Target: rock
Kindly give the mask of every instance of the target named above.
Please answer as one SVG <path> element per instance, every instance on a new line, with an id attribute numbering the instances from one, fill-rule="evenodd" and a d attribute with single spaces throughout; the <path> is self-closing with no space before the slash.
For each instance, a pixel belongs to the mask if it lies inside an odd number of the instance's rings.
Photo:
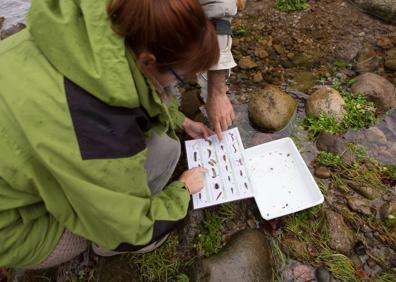
<path id="1" fill-rule="evenodd" d="M 386 52 L 385 63 L 385 67 L 391 70 L 395 71 L 396 69 L 396 49 L 392 49 Z"/>
<path id="2" fill-rule="evenodd" d="M 307 115 L 312 116 L 319 116 L 320 114 L 324 114 L 328 116 L 335 117 L 337 121 L 341 121 L 343 117 L 344 117 L 346 113 L 345 106 L 345 102 L 344 100 L 337 90 L 333 89 L 329 87 L 322 87 L 313 93 L 306 102 L 305 107 Z"/>
<path id="3" fill-rule="evenodd" d="M 282 55 L 286 54 L 285 53 L 285 50 L 282 46 L 278 44 L 274 44 L 273 47 L 277 54 Z"/>
<path id="4" fill-rule="evenodd" d="M 199 109 L 202 104 L 199 98 L 199 93 L 196 89 L 192 89 L 185 92 L 181 94 L 181 103 L 180 108 L 181 110 L 187 117 L 192 118 L 198 113 L 200 112 L 200 109 Z"/>
<path id="5" fill-rule="evenodd" d="M 391 49 L 393 47 L 393 43 L 391 39 L 389 37 L 385 37 L 383 36 L 377 39 L 377 45 L 382 48 L 385 49 Z"/>
<path id="6" fill-rule="evenodd" d="M 267 133 L 258 132 L 251 138 L 250 142 L 251 146 L 254 146 L 259 145 L 264 143 L 269 142 L 273 140 L 272 135 L 273 134 Z"/>
<path id="7" fill-rule="evenodd" d="M 269 55 L 267 51 L 263 48 L 261 47 L 257 47 L 259 48 L 256 48 L 254 52 L 255 56 L 261 59 L 264 59 L 268 57 Z"/>
<path id="8" fill-rule="evenodd" d="M 356 159 L 356 157 L 351 150 L 348 150 L 348 143 L 344 137 L 343 136 L 335 135 L 328 133 L 323 132 L 321 133 L 320 133 L 316 142 L 316 145 L 319 150 L 322 151 L 330 152 L 341 156 L 342 160 L 346 163 L 350 164 L 351 163 Z"/>
<path id="9" fill-rule="evenodd" d="M 326 210 L 326 216 L 329 228 L 329 246 L 333 249 L 347 255 L 351 252 L 354 244 L 354 237 L 352 229 L 344 222 L 342 215 L 330 210 Z"/>
<path id="10" fill-rule="evenodd" d="M 387 22 L 394 23 L 396 23 L 396 2 L 392 0 L 352 0 L 353 3 L 359 8 L 369 14 L 377 17 Z"/>
<path id="11" fill-rule="evenodd" d="M 296 75 L 293 79 L 293 82 L 288 86 L 292 89 L 294 89 L 301 92 L 305 92 L 311 88 L 315 85 L 315 79 L 314 75 L 310 72 L 301 72 L 297 74 Z"/>
<path id="12" fill-rule="evenodd" d="M 272 131 L 278 131 L 286 126 L 292 117 L 297 107 L 297 103 L 294 98 L 293 98 L 284 92 L 278 89 L 276 86 L 270 85 L 261 90 L 251 98 L 248 109 L 249 117 L 252 123 L 256 126 L 261 129 Z"/>
<path id="13" fill-rule="evenodd" d="M 254 74 L 253 79 L 254 82 L 259 83 L 257 82 L 261 82 L 263 81 L 263 77 L 261 72 L 258 72 Z"/>
<path id="14" fill-rule="evenodd" d="M 354 246 L 354 250 L 355 254 L 360 255 L 358 256 L 362 256 L 366 254 L 366 248 L 362 242 L 360 241 L 358 241 Z"/>
<path id="15" fill-rule="evenodd" d="M 314 172 L 315 176 L 322 179 L 326 179 L 330 177 L 331 175 L 331 173 L 329 169 L 324 166 L 318 166 L 315 170 Z"/>
<path id="16" fill-rule="evenodd" d="M 265 235 L 257 230 L 246 230 L 236 234 L 230 241 L 222 252 L 217 255 L 204 259 L 194 265 L 193 274 L 193 281 L 217 281 L 215 282 L 228 281 L 271 281 L 272 276 L 271 257 L 271 250 L 269 244 Z"/>
<path id="17" fill-rule="evenodd" d="M 287 238 L 283 240 L 281 245 L 283 251 L 290 256 L 294 257 L 294 258 L 303 260 L 307 258 L 308 256 L 308 244 L 305 242 L 300 240 L 289 238 Z"/>
<path id="18" fill-rule="evenodd" d="M 295 55 L 292 59 L 292 64 L 293 62 L 294 66 L 301 67 L 310 68 L 320 62 L 320 56 L 321 56 L 319 52 L 312 52 L 310 53 L 303 53 Z"/>
<path id="19" fill-rule="evenodd" d="M 367 141 L 373 144 L 384 145 L 388 144 L 387 143 L 387 139 L 384 133 L 377 127 L 370 127 L 370 128 L 366 130 L 365 134 L 366 138 Z"/>
<path id="20" fill-rule="evenodd" d="M 306 282 L 311 281 L 316 278 L 314 273 L 315 269 L 312 267 L 308 265 L 299 264 L 293 268 L 293 276 L 295 280 L 293 281 L 302 282 Z"/>
<path id="21" fill-rule="evenodd" d="M 365 215 L 372 215 L 372 211 L 371 210 L 369 201 L 367 201 L 367 199 L 360 197 L 356 195 L 357 196 L 347 196 L 348 206 L 353 210 Z"/>
<path id="22" fill-rule="evenodd" d="M 252 59 L 250 56 L 245 56 L 240 59 L 238 64 L 240 68 L 247 70 L 252 69 L 258 66 Z"/>
<path id="23" fill-rule="evenodd" d="M 23 23 L 17 23 L 8 29 L 4 30 L 3 29 L 0 33 L 0 40 L 2 40 L 22 30 L 26 27 Z"/>
<path id="24" fill-rule="evenodd" d="M 396 90 L 394 85 L 390 82 L 384 78 L 378 75 L 371 73 L 365 73 L 357 77 L 350 90 L 354 93 L 360 93 L 364 95 L 368 99 L 374 102 L 377 108 L 377 112 L 381 114 L 386 112 L 396 107 L 396 96 L 395 94 Z"/>
<path id="25" fill-rule="evenodd" d="M 373 200 L 381 197 L 381 193 L 379 192 L 374 188 L 368 186 L 361 183 L 350 180 L 344 179 L 344 182 L 356 192 L 365 197 L 368 199 Z"/>
<path id="26" fill-rule="evenodd" d="M 355 68 L 358 73 L 362 73 L 373 72 L 377 70 L 380 66 L 381 64 L 381 60 L 374 48 L 370 46 L 366 46 L 358 52 L 358 55 L 357 55 Z"/>
<path id="27" fill-rule="evenodd" d="M 315 276 L 318 282 L 330 282 L 332 277 L 331 276 L 329 272 L 324 268 L 322 267 L 320 267 L 315 270 Z"/>
<path id="28" fill-rule="evenodd" d="M 382 205 L 380 209 L 380 214 L 383 219 L 389 219 L 389 216 L 394 216 L 396 220 L 396 200 L 392 200 Z"/>

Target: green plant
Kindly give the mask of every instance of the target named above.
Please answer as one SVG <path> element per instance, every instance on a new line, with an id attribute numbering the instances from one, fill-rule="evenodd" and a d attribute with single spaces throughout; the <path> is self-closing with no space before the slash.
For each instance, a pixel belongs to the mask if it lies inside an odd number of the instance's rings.
<path id="1" fill-rule="evenodd" d="M 340 133 L 341 129 L 340 125 L 335 118 L 336 117 L 332 117 L 322 114 L 321 113 L 319 117 L 314 116 L 310 116 L 306 117 L 303 121 L 303 127 L 308 131 L 308 135 L 310 139 L 315 139 L 321 132 L 325 132 L 333 134 Z"/>
<path id="2" fill-rule="evenodd" d="M 347 62 L 342 60 L 337 60 L 336 59 L 335 64 L 336 69 L 351 69 L 352 67 L 352 63 Z"/>
<path id="3" fill-rule="evenodd" d="M 386 165 L 384 168 L 385 175 L 387 175 L 391 180 L 396 181 L 396 166 L 394 165 Z"/>
<path id="4" fill-rule="evenodd" d="M 139 274 L 144 281 L 186 281 L 186 275 L 183 275 L 181 271 L 190 264 L 194 258 L 186 261 L 177 254 L 178 237 L 172 233 L 165 243 L 160 247 L 151 252 L 143 254 L 136 254 L 130 255 L 130 261 L 132 265 L 138 265 Z"/>
<path id="5" fill-rule="evenodd" d="M 235 32 L 234 32 L 236 36 L 245 36 L 249 34 L 249 31 L 246 25 L 242 24 L 240 24 L 237 28 Z"/>
<path id="6" fill-rule="evenodd" d="M 211 255 L 219 252 L 223 245 L 223 241 L 222 234 L 224 223 L 228 220 L 234 216 L 235 212 L 234 208 L 231 204 L 227 204 L 213 209 L 209 209 L 205 210 L 205 222 L 204 220 L 205 231 L 199 234 L 198 234 L 196 242 L 194 246 L 197 251 L 207 257 Z"/>
<path id="7" fill-rule="evenodd" d="M 276 8 L 282 11 L 286 12 L 299 11 L 303 10 L 309 7 L 309 5 L 306 0 L 276 0 L 276 5 L 275 3 Z"/>
<path id="8" fill-rule="evenodd" d="M 378 274 L 376 275 L 373 281 L 376 282 L 396 282 L 396 273 L 392 273 L 384 272 L 380 274 Z"/>
<path id="9" fill-rule="evenodd" d="M 318 261 L 326 265 L 326 266 L 335 278 L 339 279 L 342 281 L 357 281 L 355 274 L 355 269 L 351 260 L 343 254 L 333 253 L 327 250 L 321 253 L 318 257 Z"/>
<path id="10" fill-rule="evenodd" d="M 330 167 L 337 167 L 342 165 L 343 163 L 343 162 L 340 156 L 336 154 L 330 152 L 320 151 L 317 157 L 318 162 L 323 165 Z"/>
<path id="11" fill-rule="evenodd" d="M 346 116 L 342 119 L 342 127 L 347 128 L 360 129 L 368 126 L 374 124 L 377 118 L 376 115 L 376 108 L 374 103 L 369 101 L 362 95 L 352 95 L 343 91 L 343 97 L 345 101 L 345 108 L 347 112 Z"/>

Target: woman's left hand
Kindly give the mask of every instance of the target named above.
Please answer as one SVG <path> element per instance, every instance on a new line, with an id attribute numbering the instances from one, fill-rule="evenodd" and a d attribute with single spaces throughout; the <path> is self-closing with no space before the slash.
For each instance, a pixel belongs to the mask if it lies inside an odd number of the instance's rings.
<path id="1" fill-rule="evenodd" d="M 182 124 L 183 128 L 188 135 L 195 139 L 202 138 L 203 138 L 207 139 L 210 135 L 215 134 L 209 128 L 202 123 L 198 122 L 196 122 L 186 117 Z"/>

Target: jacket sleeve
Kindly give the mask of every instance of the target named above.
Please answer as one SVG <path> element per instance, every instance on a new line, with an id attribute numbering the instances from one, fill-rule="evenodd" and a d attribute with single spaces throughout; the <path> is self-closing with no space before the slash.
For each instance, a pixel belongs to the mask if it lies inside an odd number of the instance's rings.
<path id="1" fill-rule="evenodd" d="M 135 246 L 137 249 L 157 240 L 174 229 L 186 215 L 190 199 L 189 193 L 182 182 L 176 181 L 171 183 L 162 191 L 152 196 L 147 183 L 147 177 L 144 165 L 147 149 L 129 158 L 102 160 L 78 160 L 77 156 L 66 148 L 47 148 L 53 152 L 41 150 L 41 164 L 36 164 L 36 170 L 40 170 L 40 177 L 35 180 L 40 194 L 44 201 L 47 209 L 60 223 L 73 232 L 108 249 L 115 249 L 123 243 Z"/>
<path id="2" fill-rule="evenodd" d="M 218 62 L 216 65 L 212 66 L 210 70 L 221 70 L 228 69 L 232 68 L 236 66 L 233 56 L 231 52 L 232 41 L 231 32 L 224 31 L 224 28 L 217 28 L 216 20 L 224 21 L 228 23 L 229 29 L 231 28 L 231 21 L 233 17 L 237 14 L 237 5 L 236 0 L 222 0 L 218 1 L 206 0 L 199 0 L 208 18 L 214 21 L 218 35 L 218 39 L 220 50 L 220 57 Z"/>

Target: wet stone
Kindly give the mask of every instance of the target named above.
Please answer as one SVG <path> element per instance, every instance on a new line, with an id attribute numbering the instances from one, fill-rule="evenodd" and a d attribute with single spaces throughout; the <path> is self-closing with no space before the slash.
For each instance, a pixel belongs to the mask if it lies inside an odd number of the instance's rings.
<path id="1" fill-rule="evenodd" d="M 381 60 L 374 48 L 370 46 L 367 46 L 362 49 L 358 53 L 356 61 L 357 61 L 355 68 L 358 73 L 361 73 L 374 72 L 379 68 L 381 64 Z"/>
<path id="2" fill-rule="evenodd" d="M 261 59 L 264 59 L 268 57 L 269 55 L 267 51 L 263 48 L 261 47 L 257 47 L 259 48 L 256 48 L 254 52 L 255 56 Z"/>
<path id="3" fill-rule="evenodd" d="M 382 145 L 386 145 L 387 143 L 387 139 L 383 131 L 382 131 L 377 127 L 370 127 L 370 128 L 366 130 L 365 134 L 366 134 L 367 141 L 374 144 Z"/>
<path id="4" fill-rule="evenodd" d="M 25 25 L 21 23 L 18 23 L 5 30 L 2 30 L 0 33 L 0 40 L 2 40 L 22 30 L 26 27 Z"/>
<path id="5" fill-rule="evenodd" d="M 396 200 L 392 200 L 382 205 L 380 209 L 380 214 L 383 219 L 389 219 L 389 216 L 393 216 L 396 217 Z"/>
<path id="6" fill-rule="evenodd" d="M 301 72 L 297 74 L 294 76 L 293 81 L 289 86 L 289 88 L 294 89 L 298 91 L 305 92 L 312 88 L 315 84 L 315 79 L 314 75 L 310 72 Z"/>
<path id="7" fill-rule="evenodd" d="M 264 81 L 263 80 L 263 76 L 261 72 L 256 72 L 258 73 L 255 73 L 253 77 L 253 81 L 257 83 L 260 82 Z"/>
<path id="8" fill-rule="evenodd" d="M 381 193 L 376 189 L 367 185 L 350 180 L 345 180 L 343 181 L 356 192 L 363 196 L 364 197 L 370 200 L 373 200 L 381 197 Z"/>
<path id="9" fill-rule="evenodd" d="M 315 279 L 315 269 L 312 267 L 308 265 L 299 264 L 295 266 L 292 271 L 294 279 L 296 279 L 294 281 L 302 282 L 306 282 L 311 281 L 314 279 Z"/>
<path id="10" fill-rule="evenodd" d="M 326 215 L 327 221 L 329 225 L 329 245 L 332 249 L 340 252 L 346 255 L 350 253 L 353 247 L 354 241 L 354 237 L 352 229 L 344 222 L 343 216 L 331 210 L 327 210 Z"/>
<path id="11" fill-rule="evenodd" d="M 367 216 L 372 215 L 372 211 L 371 210 L 369 201 L 367 199 L 357 196 L 347 196 L 348 206 L 354 211 L 356 211 Z"/>
<path id="12" fill-rule="evenodd" d="M 315 276 L 318 282 L 330 282 L 332 277 L 331 276 L 329 272 L 324 268 L 322 267 L 320 267 L 315 270 Z"/>
<path id="13" fill-rule="evenodd" d="M 322 179 L 326 179 L 330 177 L 331 177 L 331 172 L 327 167 L 323 166 L 318 166 L 315 170 L 314 172 L 315 176 Z"/>
<path id="14" fill-rule="evenodd" d="M 237 234 L 233 237 L 222 252 L 217 255 L 201 260 L 194 265 L 193 274 L 193 281 L 202 281 L 209 282 L 214 281 L 218 282 L 239 281 L 264 281 L 271 281 L 272 276 L 271 257 L 271 250 L 266 237 L 263 233 L 255 230 L 245 230 Z"/>

